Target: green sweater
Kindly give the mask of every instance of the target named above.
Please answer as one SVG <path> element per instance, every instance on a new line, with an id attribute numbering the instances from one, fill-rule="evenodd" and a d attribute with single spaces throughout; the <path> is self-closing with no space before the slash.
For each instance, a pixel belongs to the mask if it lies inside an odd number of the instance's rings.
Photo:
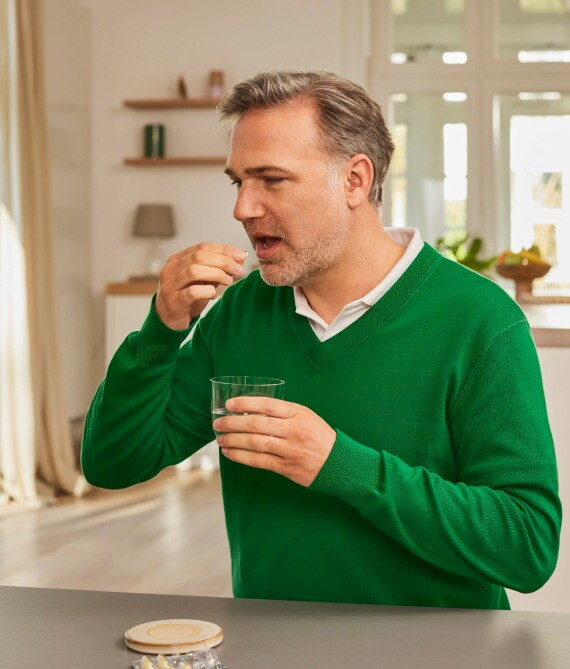
<path id="1" fill-rule="evenodd" d="M 164 468 L 184 460 L 214 438 L 210 412 L 210 377 L 222 375 L 257 375 L 284 378 L 286 400 L 310 407 L 336 430 L 337 437 L 329 457 L 312 485 L 306 489 L 279 475 L 219 458 L 235 597 L 450 607 L 510 608 L 504 587 L 528 593 L 544 585 L 556 565 L 561 519 L 555 458 L 536 351 L 525 316 L 515 302 L 496 284 L 446 259 L 426 244 L 407 271 L 365 315 L 329 340 L 319 341 L 306 318 L 296 314 L 292 287 L 268 287 L 256 271 L 232 286 L 198 323 L 190 343 L 180 346 L 190 331 L 174 331 L 164 326 L 152 308 L 140 332 L 131 333 L 118 350 L 94 398 L 87 418 L 81 460 L 86 478 L 97 487 L 120 488 L 150 479 Z"/>

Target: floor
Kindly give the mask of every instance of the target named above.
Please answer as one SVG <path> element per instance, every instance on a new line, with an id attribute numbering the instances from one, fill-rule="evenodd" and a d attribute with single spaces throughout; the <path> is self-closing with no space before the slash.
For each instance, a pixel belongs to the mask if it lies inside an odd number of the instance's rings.
<path id="1" fill-rule="evenodd" d="M 224 521 L 218 472 L 186 471 L 173 468 L 163 472 L 151 481 L 119 492 L 96 489 L 83 499 L 65 497 L 56 505 L 39 509 L 19 510 L 12 504 L 0 511 L 0 585 L 216 596 L 231 596 L 230 564 Z"/>

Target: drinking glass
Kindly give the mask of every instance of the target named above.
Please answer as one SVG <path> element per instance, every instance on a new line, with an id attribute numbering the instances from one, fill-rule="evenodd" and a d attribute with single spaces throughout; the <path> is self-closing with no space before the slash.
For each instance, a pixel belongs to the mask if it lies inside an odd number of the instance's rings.
<path id="1" fill-rule="evenodd" d="M 221 376 L 211 378 L 212 390 L 212 400 L 211 405 L 212 421 L 218 418 L 227 415 L 236 414 L 239 412 L 230 412 L 226 407 L 226 401 L 231 398 L 241 396 L 258 396 L 273 397 L 279 399 L 283 399 L 284 395 L 284 387 L 285 381 L 277 378 L 256 376 Z M 221 433 L 214 430 L 216 435 Z"/>

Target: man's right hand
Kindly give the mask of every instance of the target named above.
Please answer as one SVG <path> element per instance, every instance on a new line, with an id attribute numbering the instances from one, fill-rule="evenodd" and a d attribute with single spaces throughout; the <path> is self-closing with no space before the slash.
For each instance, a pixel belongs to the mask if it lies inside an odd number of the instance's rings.
<path id="1" fill-rule="evenodd" d="M 210 300 L 216 297 L 216 289 L 220 284 L 229 285 L 233 282 L 234 278 L 243 274 L 243 263 L 247 254 L 243 250 L 236 247 L 206 242 L 202 242 L 170 256 L 160 273 L 158 290 L 155 305 L 156 312 L 165 325 L 174 330 L 182 330 L 188 328 L 190 322 L 202 312 Z"/>

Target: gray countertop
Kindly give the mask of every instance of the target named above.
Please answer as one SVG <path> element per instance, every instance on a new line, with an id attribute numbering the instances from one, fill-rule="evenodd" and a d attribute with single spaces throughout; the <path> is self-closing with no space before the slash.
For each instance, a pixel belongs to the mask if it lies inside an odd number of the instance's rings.
<path id="1" fill-rule="evenodd" d="M 570 653 L 570 614 L 329 604 L 180 596 L 134 594 L 0 586 L 0 664 L 4 667 L 40 668 L 126 669 L 142 655 L 126 648 L 123 641 L 124 632 L 135 625 L 154 620 L 177 618 L 190 618 L 215 622 L 224 629 L 225 640 L 215 650 L 229 669 L 359 669 L 363 668 L 396 669 L 568 669 Z"/>

